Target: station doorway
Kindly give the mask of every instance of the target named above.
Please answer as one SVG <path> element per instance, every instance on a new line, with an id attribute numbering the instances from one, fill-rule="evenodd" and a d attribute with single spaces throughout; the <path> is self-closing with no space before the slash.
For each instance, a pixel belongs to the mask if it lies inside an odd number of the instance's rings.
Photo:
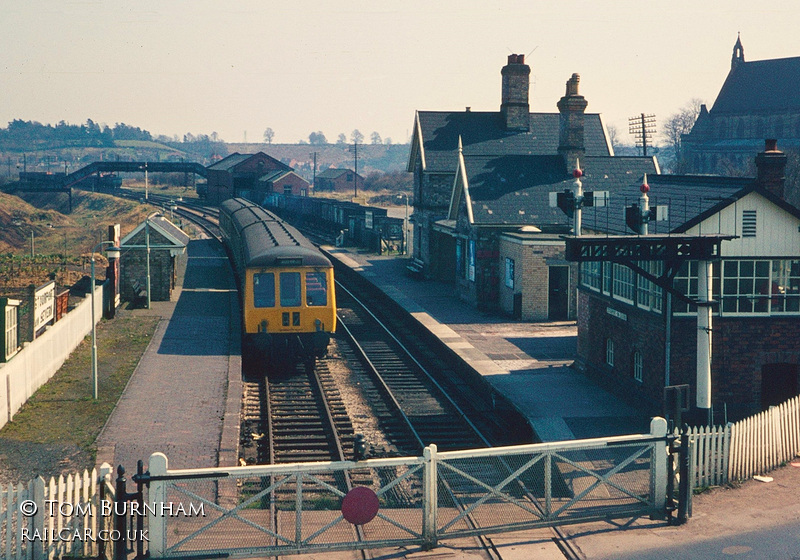
<path id="1" fill-rule="evenodd" d="M 777 405 L 800 394 L 800 383 L 798 383 L 798 378 L 799 368 L 798 364 L 782 363 L 773 363 L 762 366 L 761 375 L 762 380 L 761 385 L 761 406 L 762 410 L 766 410 L 771 406 Z"/>

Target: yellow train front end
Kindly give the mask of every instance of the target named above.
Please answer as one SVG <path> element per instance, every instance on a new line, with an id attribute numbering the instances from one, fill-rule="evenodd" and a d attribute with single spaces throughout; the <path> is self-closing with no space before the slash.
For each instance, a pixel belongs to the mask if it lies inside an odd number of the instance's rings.
<path id="1" fill-rule="evenodd" d="M 264 356 L 270 364 L 291 366 L 296 363 L 305 363 L 307 367 L 313 367 L 315 359 L 325 356 L 330 338 L 336 327 L 336 308 L 333 273 L 332 267 L 287 266 L 247 268 L 244 277 L 244 294 L 243 301 L 245 340 L 249 352 L 253 351 Z"/>

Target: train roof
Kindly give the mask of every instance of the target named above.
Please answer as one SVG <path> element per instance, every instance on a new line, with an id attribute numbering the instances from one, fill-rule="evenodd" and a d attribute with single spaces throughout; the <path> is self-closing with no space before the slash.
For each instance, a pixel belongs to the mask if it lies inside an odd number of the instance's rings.
<path id="1" fill-rule="evenodd" d="M 221 210 L 230 216 L 233 224 L 243 244 L 243 254 L 245 267 L 294 266 L 314 266 L 331 267 L 331 262 L 318 249 L 293 227 L 281 220 L 274 214 L 251 202 L 244 199 L 237 198 L 224 201 L 221 205 Z"/>

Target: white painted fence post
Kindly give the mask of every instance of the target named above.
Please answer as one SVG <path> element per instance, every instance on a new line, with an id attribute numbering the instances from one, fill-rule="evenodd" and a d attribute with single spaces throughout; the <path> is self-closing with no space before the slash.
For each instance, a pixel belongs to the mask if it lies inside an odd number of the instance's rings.
<path id="1" fill-rule="evenodd" d="M 651 499 L 657 513 L 653 517 L 656 519 L 664 519 L 666 515 L 667 464 L 667 442 L 654 442 L 652 457 L 653 464 L 651 486 Z M 650 430 L 650 435 L 654 438 L 666 438 L 667 432 L 667 423 L 665 419 L 661 417 L 655 417 L 651 419 Z"/>
<path id="2" fill-rule="evenodd" d="M 30 498 L 38 507 L 36 514 L 30 519 L 31 527 L 31 533 L 44 535 L 45 523 L 44 525 L 45 509 L 45 481 L 43 477 L 39 476 L 30 483 L 29 491 Z M 44 548 L 45 538 L 35 539 L 27 542 L 32 549 L 32 556 L 33 560 L 40 560 L 44 558 Z M 23 520 L 20 519 L 19 526 L 20 530 L 24 525 Z"/>
<path id="3" fill-rule="evenodd" d="M 166 516 L 154 515 L 152 511 L 148 511 L 148 525 L 150 542 L 148 546 L 150 558 L 164 558 L 167 547 L 167 537 Z M 155 503 L 157 507 L 153 508 L 157 514 L 160 510 L 158 506 L 167 502 L 167 481 L 154 481 L 150 483 L 149 498 L 149 503 Z M 149 457 L 148 470 L 151 476 L 162 476 L 167 474 L 168 468 L 168 458 L 162 453 L 156 452 Z"/>
<path id="4" fill-rule="evenodd" d="M 423 541 L 423 547 L 426 549 L 431 549 L 437 546 L 437 521 L 438 499 L 437 445 L 431 444 L 424 448 L 423 455 L 424 459 L 423 476 L 423 525 L 422 529 Z"/>

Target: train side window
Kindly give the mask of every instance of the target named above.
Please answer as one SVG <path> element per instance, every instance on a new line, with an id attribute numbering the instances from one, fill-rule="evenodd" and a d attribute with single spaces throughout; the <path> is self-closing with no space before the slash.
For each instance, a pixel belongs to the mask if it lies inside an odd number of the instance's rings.
<path id="1" fill-rule="evenodd" d="M 327 306 L 327 279 L 324 272 L 306 272 L 306 298 L 308 306 Z"/>
<path id="2" fill-rule="evenodd" d="M 280 303 L 281 307 L 299 307 L 301 304 L 301 276 L 299 272 L 282 272 L 280 275 Z"/>
<path id="3" fill-rule="evenodd" d="M 257 308 L 275 307 L 275 282 L 274 273 L 255 273 L 253 276 L 253 296 L 254 300 L 253 305 Z"/>

